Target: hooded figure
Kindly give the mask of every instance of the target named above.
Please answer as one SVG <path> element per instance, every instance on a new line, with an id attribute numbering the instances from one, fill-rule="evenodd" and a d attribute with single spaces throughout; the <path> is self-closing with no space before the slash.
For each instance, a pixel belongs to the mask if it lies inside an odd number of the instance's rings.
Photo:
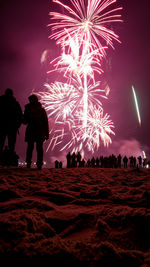
<path id="1" fill-rule="evenodd" d="M 49 131 L 48 120 L 47 115 L 45 110 L 41 105 L 41 104 L 38 100 L 37 96 L 33 94 L 34 95 L 29 96 L 29 102 L 25 107 L 23 122 L 25 124 L 27 124 L 25 136 L 25 141 L 28 143 L 27 148 L 26 157 L 27 167 L 30 168 L 31 164 L 32 155 L 34 147 L 34 142 L 36 143 L 37 157 L 37 166 L 40 170 L 43 164 L 43 142 L 49 138 Z"/>
<path id="2" fill-rule="evenodd" d="M 9 88 L 7 88 L 5 92 L 5 94 L 0 96 L 0 153 L 2 153 L 6 137 L 8 138 L 8 147 L 10 154 L 12 154 L 13 155 L 15 147 L 16 142 L 16 138 L 18 130 L 21 125 L 22 121 L 22 115 L 23 117 L 22 110 L 19 103 L 18 103 L 13 95 L 13 90 Z"/>

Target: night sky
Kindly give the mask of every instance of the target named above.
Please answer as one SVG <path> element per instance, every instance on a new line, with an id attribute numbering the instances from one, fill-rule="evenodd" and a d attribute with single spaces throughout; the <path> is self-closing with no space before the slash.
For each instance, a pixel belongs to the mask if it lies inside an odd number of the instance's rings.
<path id="1" fill-rule="evenodd" d="M 107 70 L 102 78 L 107 80 L 111 89 L 109 97 L 104 104 L 104 111 L 109 113 L 115 125 L 115 136 L 112 136 L 113 143 L 107 151 L 103 148 L 99 153 L 117 153 L 127 149 L 136 150 L 145 150 L 148 155 L 150 154 L 149 122 L 150 76 L 150 35 L 149 0 L 118 0 L 117 5 L 123 7 L 122 15 L 123 23 L 113 25 L 113 29 L 120 36 L 121 44 L 114 42 L 115 50 L 109 48 L 108 57 L 110 64 L 110 68 L 104 67 Z M 1 31 L 0 54 L 0 94 L 4 93 L 7 87 L 12 88 L 17 99 L 20 103 L 24 112 L 24 106 L 28 101 L 28 96 L 33 90 L 38 91 L 43 89 L 43 84 L 47 78 L 46 71 L 49 69 L 48 62 L 41 64 L 41 56 L 44 50 L 48 50 L 48 59 L 52 59 L 59 53 L 54 41 L 47 39 L 51 31 L 47 26 L 50 21 L 49 13 L 52 9 L 51 0 L 0 0 L 0 25 Z M 21 126 L 19 137 L 18 135 L 16 150 L 22 159 L 24 159 L 26 147 L 24 141 L 24 132 L 25 126 Z M 138 98 L 142 122 L 141 127 L 139 126 L 131 88 L 134 85 Z M 49 152 L 46 155 L 47 160 L 51 155 L 52 159 L 64 156 L 57 152 Z"/>

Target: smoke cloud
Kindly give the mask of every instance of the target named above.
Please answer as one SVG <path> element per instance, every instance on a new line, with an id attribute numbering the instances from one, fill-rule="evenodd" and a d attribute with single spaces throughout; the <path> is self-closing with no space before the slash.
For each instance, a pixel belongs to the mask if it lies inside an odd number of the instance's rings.
<path id="1" fill-rule="evenodd" d="M 143 158 L 143 151 L 145 151 L 146 155 L 149 155 L 149 152 L 150 150 L 148 146 L 142 144 L 137 140 L 133 138 L 129 140 L 124 140 L 114 141 L 109 150 L 109 153 L 112 154 L 112 153 L 117 155 L 120 154 L 123 156 L 127 155 L 126 156 L 128 157 L 132 155 L 133 156 L 137 157 L 141 155 Z"/>

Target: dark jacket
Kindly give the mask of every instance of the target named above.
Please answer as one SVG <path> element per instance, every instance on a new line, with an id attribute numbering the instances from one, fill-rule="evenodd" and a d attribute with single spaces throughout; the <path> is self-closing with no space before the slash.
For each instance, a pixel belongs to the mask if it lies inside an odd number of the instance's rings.
<path id="1" fill-rule="evenodd" d="M 23 119 L 23 123 L 28 125 L 27 126 L 25 136 L 25 141 L 27 141 L 27 142 L 31 140 L 34 141 L 43 141 L 49 137 L 49 131 L 48 120 L 46 112 L 44 108 L 43 109 L 40 102 L 35 102 L 37 103 L 30 103 L 25 106 L 24 116 Z"/>
<path id="2" fill-rule="evenodd" d="M 22 122 L 23 116 L 22 111 L 20 105 L 13 96 L 9 96 L 4 95 L 0 96 L 0 129 L 4 129 L 17 130 L 20 126 Z"/>

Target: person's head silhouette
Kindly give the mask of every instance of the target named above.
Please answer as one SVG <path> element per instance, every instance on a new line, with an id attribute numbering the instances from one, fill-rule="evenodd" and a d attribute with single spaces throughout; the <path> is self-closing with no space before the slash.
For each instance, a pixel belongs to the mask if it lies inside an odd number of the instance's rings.
<path id="1" fill-rule="evenodd" d="M 38 101 L 38 97 L 35 95 L 33 94 L 28 97 L 30 103 L 37 103 Z"/>
<path id="2" fill-rule="evenodd" d="M 8 87 L 5 91 L 5 95 L 11 97 L 13 96 L 13 90 L 9 88 Z"/>

